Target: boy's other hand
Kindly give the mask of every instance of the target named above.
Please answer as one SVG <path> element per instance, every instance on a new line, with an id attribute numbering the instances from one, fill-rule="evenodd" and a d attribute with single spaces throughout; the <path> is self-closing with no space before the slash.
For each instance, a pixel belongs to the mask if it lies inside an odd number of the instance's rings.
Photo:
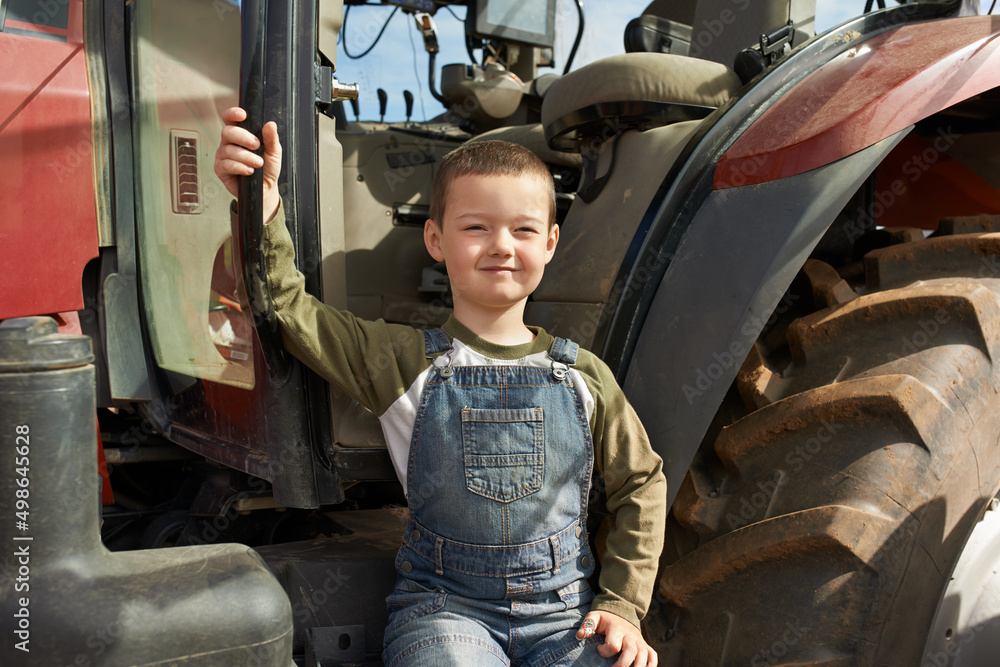
<path id="1" fill-rule="evenodd" d="M 238 125 L 246 119 L 246 112 L 240 107 L 232 107 L 222 112 L 221 116 L 225 124 L 221 134 L 220 145 L 216 153 L 214 168 L 216 174 L 233 197 L 238 197 L 238 176 L 249 176 L 258 168 L 263 168 L 263 215 L 265 222 L 269 222 L 274 216 L 281 202 L 276 188 L 280 172 L 282 151 L 276 125 L 272 120 L 262 127 L 263 157 L 252 152 L 260 147 L 260 141 L 249 131 Z"/>
<path id="2" fill-rule="evenodd" d="M 597 649 L 601 656 L 609 658 L 619 655 L 619 660 L 611 667 L 656 667 L 658 663 L 657 654 L 645 641 L 639 629 L 623 618 L 607 611 L 590 611 L 576 635 L 579 640 L 594 634 L 604 635 L 605 641 Z"/>

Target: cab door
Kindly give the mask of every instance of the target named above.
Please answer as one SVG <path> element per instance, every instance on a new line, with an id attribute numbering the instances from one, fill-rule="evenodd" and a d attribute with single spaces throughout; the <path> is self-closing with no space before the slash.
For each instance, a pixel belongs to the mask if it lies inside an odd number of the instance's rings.
<path id="1" fill-rule="evenodd" d="M 270 482 L 276 504 L 310 508 L 344 499 L 333 461 L 327 385 L 284 352 L 272 318 L 261 312 L 259 284 L 253 282 L 255 254 L 241 252 L 240 232 L 260 223 L 259 202 L 247 193 L 240 197 L 236 243 L 233 236 L 232 199 L 214 175 L 213 164 L 222 126 L 220 111 L 240 103 L 252 106 L 250 123 L 276 119 L 285 149 L 285 162 L 280 185 L 290 228 L 309 291 L 323 298 L 322 274 L 336 271 L 337 229 L 342 229 L 342 207 L 318 198 L 317 175 L 335 184 L 331 188 L 336 196 L 338 153 L 320 174 L 320 149 L 336 144 L 329 120 L 318 114 L 315 88 L 320 52 L 320 3 L 330 31 L 339 29 L 340 3 L 278 0 L 237 3 L 225 0 L 136 0 L 128 9 L 137 246 L 143 325 L 156 365 L 155 397 L 145 408 L 146 415 L 171 440 L 211 460 Z M 333 228 L 334 259 L 327 263 L 320 238 L 323 223 Z"/>

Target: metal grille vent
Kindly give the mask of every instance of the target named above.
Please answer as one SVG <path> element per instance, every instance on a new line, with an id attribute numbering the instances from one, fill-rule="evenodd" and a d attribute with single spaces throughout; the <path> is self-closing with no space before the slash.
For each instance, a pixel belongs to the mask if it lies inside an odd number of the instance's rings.
<path id="1" fill-rule="evenodd" d="M 200 214 L 202 210 L 200 194 L 198 159 L 198 146 L 199 138 L 198 133 L 194 132 L 178 130 L 171 130 L 170 135 L 171 155 L 171 183 L 173 211 L 179 214 Z"/>

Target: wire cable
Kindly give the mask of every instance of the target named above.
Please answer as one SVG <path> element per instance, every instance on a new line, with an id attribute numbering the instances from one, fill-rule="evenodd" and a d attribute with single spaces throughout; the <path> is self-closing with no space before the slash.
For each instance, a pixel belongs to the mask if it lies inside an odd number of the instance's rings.
<path id="1" fill-rule="evenodd" d="M 578 12 L 579 22 L 577 34 L 566 64 L 563 73 L 564 75 L 569 72 L 581 41 L 584 30 L 584 13 L 582 0 L 576 0 L 576 4 Z"/>
<path id="2" fill-rule="evenodd" d="M 413 69 L 417 84 L 417 88 L 419 96 L 421 112 L 425 122 L 427 119 L 426 110 L 424 104 L 424 98 L 422 85 L 417 65 L 417 55 L 416 48 L 413 37 L 413 31 L 408 29 L 407 33 L 410 41 L 413 61 Z M 433 54 L 429 54 L 432 64 L 433 62 Z M 433 93 L 433 78 L 430 83 Z"/>
<path id="3" fill-rule="evenodd" d="M 474 52 L 475 47 L 474 43 L 474 39 L 471 35 L 466 35 L 465 41 L 467 53 L 471 62 L 474 64 L 478 64 Z M 482 45 L 480 41 L 479 48 L 482 48 Z"/>
<path id="4" fill-rule="evenodd" d="M 370 46 L 363 52 L 357 55 L 352 55 L 348 50 L 346 36 L 343 42 L 344 52 L 347 57 L 351 59 L 359 59 L 367 55 L 378 43 L 392 18 L 398 10 L 400 6 L 396 5 L 385 21 L 381 29 Z M 344 14 L 344 18 L 341 32 L 346 35 L 347 31 L 347 25 L 349 12 L 352 5 L 348 4 L 345 9 Z"/>

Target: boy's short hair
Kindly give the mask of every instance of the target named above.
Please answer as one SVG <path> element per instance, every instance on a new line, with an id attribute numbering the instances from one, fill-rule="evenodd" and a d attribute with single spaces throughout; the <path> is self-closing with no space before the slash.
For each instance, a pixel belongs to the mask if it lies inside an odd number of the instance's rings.
<path id="1" fill-rule="evenodd" d="M 555 192 L 553 178 L 545 163 L 529 149 L 518 144 L 500 140 L 469 141 L 445 155 L 435 176 L 432 189 L 429 215 L 440 227 L 443 223 L 446 201 L 450 185 L 457 177 L 469 175 L 493 175 L 526 176 L 538 178 L 547 188 L 550 194 L 550 211 L 548 223 L 550 230 L 555 221 Z"/>

